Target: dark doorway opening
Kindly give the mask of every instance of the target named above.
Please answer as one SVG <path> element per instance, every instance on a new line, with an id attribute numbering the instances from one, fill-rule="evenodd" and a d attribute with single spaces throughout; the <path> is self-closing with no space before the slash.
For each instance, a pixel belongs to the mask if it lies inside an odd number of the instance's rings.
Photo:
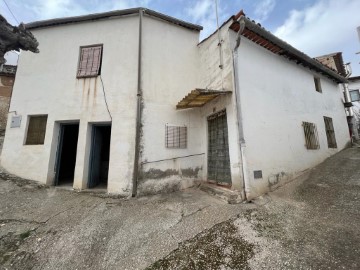
<path id="1" fill-rule="evenodd" d="M 78 123 L 74 124 L 60 124 L 60 129 L 58 147 L 56 167 L 56 172 L 55 185 L 72 185 L 74 180 L 74 175 L 75 169 L 77 148 L 79 128 L 79 124 Z"/>
<path id="2" fill-rule="evenodd" d="M 101 188 L 107 188 L 108 172 L 109 167 L 110 147 L 111 129 L 111 125 L 93 125 L 92 130 L 92 136 L 90 158 L 89 175 L 88 188 L 92 188 L 96 187 Z"/>

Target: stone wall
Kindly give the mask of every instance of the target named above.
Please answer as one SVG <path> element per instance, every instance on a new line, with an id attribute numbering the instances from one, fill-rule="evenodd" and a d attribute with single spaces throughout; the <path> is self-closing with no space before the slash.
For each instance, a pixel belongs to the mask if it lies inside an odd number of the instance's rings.
<path id="1" fill-rule="evenodd" d="M 6 128 L 7 119 L 9 106 L 15 77 L 14 75 L 6 75 L 0 74 L 0 130 L 5 130 Z"/>

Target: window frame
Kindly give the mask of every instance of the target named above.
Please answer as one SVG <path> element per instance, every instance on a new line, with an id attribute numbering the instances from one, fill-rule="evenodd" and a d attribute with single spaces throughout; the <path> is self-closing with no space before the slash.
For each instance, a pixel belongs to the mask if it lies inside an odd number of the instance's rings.
<path id="1" fill-rule="evenodd" d="M 188 133 L 188 129 L 186 125 L 174 125 L 166 124 L 165 127 L 165 148 L 170 149 L 187 149 L 188 144 L 187 143 Z M 169 132 L 170 128 L 174 129 L 178 129 L 178 131 L 171 132 L 169 135 Z M 169 141 L 171 133 L 173 135 L 172 137 L 173 141 Z M 182 132 L 181 129 L 185 129 L 185 132 Z M 174 136 L 175 132 L 177 136 L 179 137 Z M 181 136 L 183 135 L 184 137 Z"/>
<path id="2" fill-rule="evenodd" d="M 314 83 L 316 92 L 322 93 L 323 92 L 322 90 L 321 81 L 320 77 L 314 76 Z"/>
<path id="3" fill-rule="evenodd" d="M 360 93 L 359 89 L 349 89 L 349 93 L 351 101 L 352 102 L 359 102 L 360 100 Z M 357 100 L 353 100 L 351 94 L 351 92 L 357 92 L 358 94 L 358 99 Z"/>
<path id="4" fill-rule="evenodd" d="M 44 145 L 47 131 L 47 126 L 48 114 L 41 114 L 37 115 L 28 115 L 27 120 L 27 126 L 25 136 L 24 145 Z M 31 119 L 38 118 L 40 117 L 46 117 L 42 138 L 37 142 L 29 142 L 29 131 L 31 124 Z"/>
<path id="5" fill-rule="evenodd" d="M 85 78 L 89 78 L 96 77 L 101 75 L 102 64 L 103 54 L 103 44 L 91 44 L 93 45 L 89 45 L 81 46 L 79 47 L 78 62 L 76 73 L 76 78 L 78 79 Z M 79 75 L 80 64 L 82 55 L 82 50 L 87 48 L 91 48 L 93 47 L 101 47 L 101 51 L 99 65 L 98 71 L 96 75 Z"/>
<path id="6" fill-rule="evenodd" d="M 332 148 L 336 149 L 337 147 L 337 145 L 335 131 L 333 123 L 333 119 L 330 117 L 324 116 L 324 121 L 326 136 L 327 138 L 328 148 Z"/>

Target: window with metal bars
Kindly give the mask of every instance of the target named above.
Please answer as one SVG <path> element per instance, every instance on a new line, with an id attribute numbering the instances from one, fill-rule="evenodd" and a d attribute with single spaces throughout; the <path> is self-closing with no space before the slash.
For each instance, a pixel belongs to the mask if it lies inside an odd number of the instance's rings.
<path id="1" fill-rule="evenodd" d="M 187 127 L 185 126 L 178 126 L 166 125 L 165 128 L 165 144 L 166 148 L 187 148 Z"/>
<path id="2" fill-rule="evenodd" d="M 46 133 L 47 115 L 42 115 L 38 116 L 29 116 L 29 122 L 28 126 L 26 139 L 25 144 L 28 145 L 37 145 L 44 144 L 45 135 Z"/>
<path id="3" fill-rule="evenodd" d="M 354 89 L 356 90 L 351 90 L 349 91 L 351 100 L 353 102 L 360 101 L 360 96 L 359 89 Z"/>
<path id="4" fill-rule="evenodd" d="M 307 122 L 303 122 L 302 125 L 304 130 L 305 140 L 305 145 L 307 149 L 318 149 L 320 148 L 316 126 L 314 123 Z"/>
<path id="5" fill-rule="evenodd" d="M 89 46 L 81 46 L 80 48 L 79 63 L 78 62 L 77 78 L 91 77 L 95 77 L 99 75 L 101 73 L 101 69 L 102 55 L 103 45 L 91 45 Z"/>
<path id="6" fill-rule="evenodd" d="M 315 90 L 318 92 L 322 93 L 321 83 L 320 78 L 316 77 L 314 77 Z"/>
<path id="7" fill-rule="evenodd" d="M 325 127 L 327 139 L 329 149 L 330 148 L 337 148 L 336 138 L 335 136 L 335 132 L 334 130 L 332 118 L 324 116 Z"/>

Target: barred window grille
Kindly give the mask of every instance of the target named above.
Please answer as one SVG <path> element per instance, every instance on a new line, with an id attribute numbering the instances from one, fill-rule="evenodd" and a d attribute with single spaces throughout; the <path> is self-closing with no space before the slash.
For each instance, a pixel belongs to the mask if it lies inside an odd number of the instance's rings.
<path id="1" fill-rule="evenodd" d="M 102 56 L 102 52 L 103 46 L 101 45 L 93 45 L 91 46 L 84 46 L 80 47 L 80 52 L 78 68 L 77 75 L 78 78 L 89 77 L 94 77 L 100 74 L 101 68 Z"/>
<path id="2" fill-rule="evenodd" d="M 337 148 L 336 138 L 335 136 L 335 132 L 334 130 L 332 118 L 324 116 L 325 127 L 327 139 L 329 149 L 330 148 Z"/>
<path id="3" fill-rule="evenodd" d="M 316 77 L 314 77 L 315 89 L 316 91 L 322 93 L 321 82 L 320 83 L 320 78 Z"/>
<path id="4" fill-rule="evenodd" d="M 178 126 L 166 125 L 165 128 L 165 144 L 166 148 L 187 148 L 187 127 L 185 126 Z"/>
<path id="5" fill-rule="evenodd" d="M 45 134 L 46 133 L 47 115 L 43 115 L 39 116 L 29 116 L 29 122 L 27 132 L 26 140 L 25 144 L 28 145 L 37 145 L 44 144 Z"/>
<path id="6" fill-rule="evenodd" d="M 305 140 L 305 145 L 307 149 L 319 149 L 320 147 L 318 137 L 317 129 L 315 124 L 313 123 L 307 122 L 303 122 L 302 125 L 304 130 Z"/>

